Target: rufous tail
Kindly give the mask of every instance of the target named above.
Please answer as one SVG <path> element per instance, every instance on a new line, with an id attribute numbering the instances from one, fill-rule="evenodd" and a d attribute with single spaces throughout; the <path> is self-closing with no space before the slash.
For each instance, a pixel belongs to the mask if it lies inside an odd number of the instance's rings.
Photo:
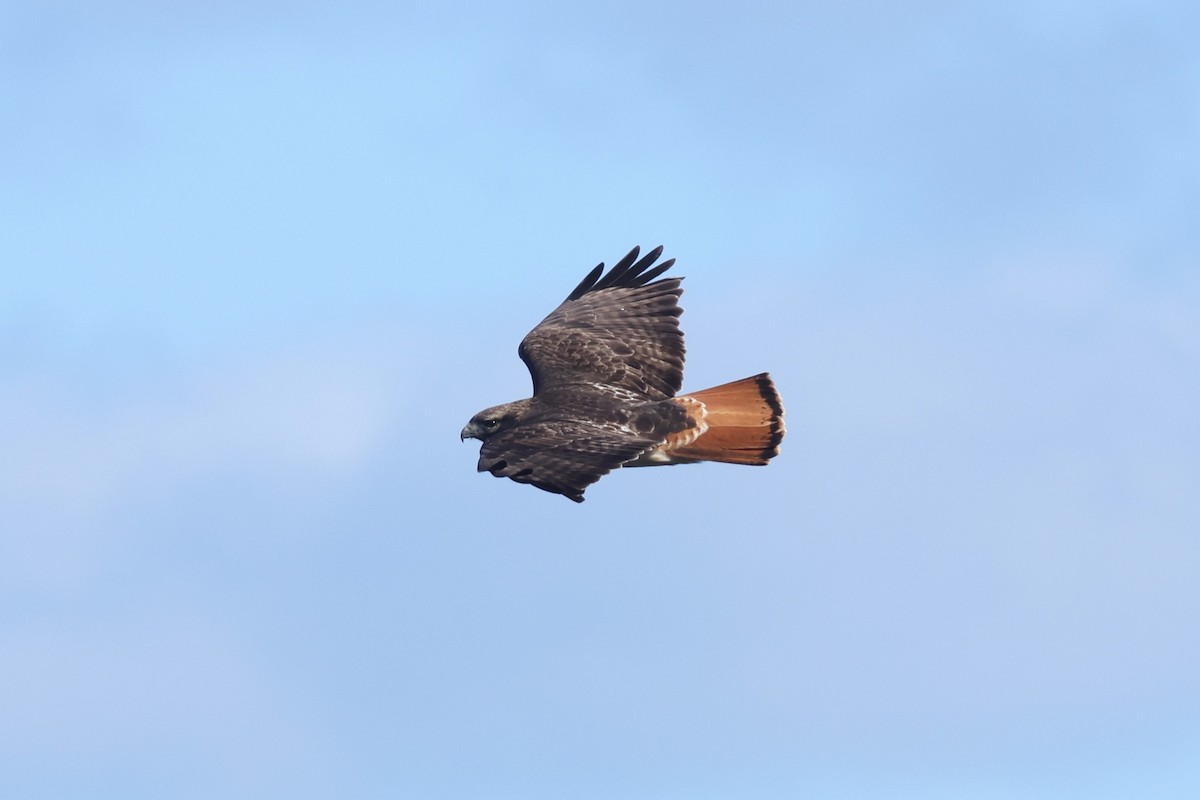
<path id="1" fill-rule="evenodd" d="M 781 399 L 768 372 L 675 398 L 675 402 L 685 407 L 697 424 L 696 428 L 671 436 L 659 449 L 673 461 L 712 461 L 751 465 L 764 465 L 779 452 L 779 446 L 785 434 L 784 413 Z"/>

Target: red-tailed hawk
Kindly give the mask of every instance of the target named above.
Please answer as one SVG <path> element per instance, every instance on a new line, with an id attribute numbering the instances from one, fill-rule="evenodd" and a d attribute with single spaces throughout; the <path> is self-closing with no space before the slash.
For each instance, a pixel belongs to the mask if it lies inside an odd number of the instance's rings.
<path id="1" fill-rule="evenodd" d="M 682 278 L 656 279 L 675 263 L 673 258 L 652 267 L 663 251 L 660 245 L 639 260 L 636 247 L 605 274 L 603 262 L 593 269 L 559 306 L 523 339 L 518 352 L 533 376 L 533 397 L 489 408 L 474 415 L 461 432 L 461 439 L 478 438 L 482 443 L 478 469 L 582 502 L 586 488 L 617 467 L 666 465 L 709 461 L 762 466 L 777 453 L 785 432 L 781 400 L 767 372 L 685 396 L 675 396 L 681 387 L 685 348 L 678 322 Z"/>

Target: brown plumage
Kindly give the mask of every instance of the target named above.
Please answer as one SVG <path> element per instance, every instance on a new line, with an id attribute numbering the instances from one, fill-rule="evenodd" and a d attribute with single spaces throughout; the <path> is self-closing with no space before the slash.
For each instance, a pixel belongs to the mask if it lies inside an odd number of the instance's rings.
<path id="1" fill-rule="evenodd" d="M 582 502 L 585 489 L 611 470 L 623 466 L 649 466 L 712 461 L 760 466 L 776 455 L 785 432 L 782 403 L 767 373 L 679 397 L 684 359 L 683 335 L 679 327 L 681 278 L 656 279 L 674 264 L 673 258 L 653 266 L 662 252 L 661 245 L 639 260 L 637 246 L 605 274 L 603 263 L 594 268 L 560 305 L 524 338 L 518 352 L 530 371 L 534 386 L 533 397 L 482 410 L 469 421 L 460 436 L 482 440 L 478 469 Z"/>

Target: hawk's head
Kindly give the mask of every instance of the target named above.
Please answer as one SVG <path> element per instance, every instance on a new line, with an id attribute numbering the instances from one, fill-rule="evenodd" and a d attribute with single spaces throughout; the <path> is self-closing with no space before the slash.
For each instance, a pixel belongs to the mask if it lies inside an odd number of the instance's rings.
<path id="1" fill-rule="evenodd" d="M 522 412 L 527 408 L 529 400 L 524 400 L 488 408 L 474 415 L 460 433 L 460 439 L 474 438 L 486 442 L 492 435 L 513 425 L 520 419 Z"/>

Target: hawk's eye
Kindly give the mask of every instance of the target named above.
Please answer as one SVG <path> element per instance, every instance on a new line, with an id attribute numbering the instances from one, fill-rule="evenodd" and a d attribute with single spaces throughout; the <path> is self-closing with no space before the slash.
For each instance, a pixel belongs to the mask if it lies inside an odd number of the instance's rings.
<path id="1" fill-rule="evenodd" d="M 496 428 L 499 424 L 499 420 L 494 418 L 490 418 L 483 420 L 483 425 L 488 428 Z"/>

